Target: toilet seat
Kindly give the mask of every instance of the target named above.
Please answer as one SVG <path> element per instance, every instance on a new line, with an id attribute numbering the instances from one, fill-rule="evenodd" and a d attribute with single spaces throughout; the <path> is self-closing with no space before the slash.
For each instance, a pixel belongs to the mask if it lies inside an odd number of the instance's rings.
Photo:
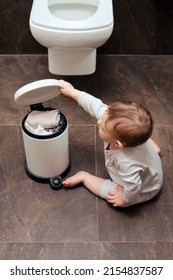
<path id="1" fill-rule="evenodd" d="M 112 25 L 113 23 L 109 13 L 106 14 L 104 13 L 105 9 L 109 10 L 113 11 L 112 10 L 112 0 L 99 0 L 99 3 L 98 8 L 95 13 L 91 16 L 87 18 L 80 20 L 66 20 L 55 17 L 50 11 L 48 5 L 48 0 L 44 0 L 40 1 L 38 0 L 33 2 L 34 8 L 32 11 L 31 17 L 30 19 L 33 24 L 41 27 L 50 29 L 59 30 L 66 31 L 64 30 L 73 31 L 77 31 L 92 30 L 101 29 Z M 108 9 L 108 5 L 109 6 L 111 7 Z"/>

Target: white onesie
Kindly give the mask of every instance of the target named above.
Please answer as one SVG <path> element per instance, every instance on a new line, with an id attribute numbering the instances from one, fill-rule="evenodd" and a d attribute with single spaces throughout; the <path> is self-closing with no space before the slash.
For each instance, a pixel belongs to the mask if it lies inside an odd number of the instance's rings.
<path id="1" fill-rule="evenodd" d="M 160 190 L 162 186 L 163 182 L 163 174 L 161 160 L 159 156 L 148 140 L 147 142 L 141 145 L 134 147 L 125 147 L 121 149 L 110 150 L 108 149 L 109 143 L 104 143 L 105 164 L 111 180 L 105 180 L 102 186 L 100 196 L 105 199 L 109 191 L 115 189 L 118 185 L 124 188 L 124 198 L 130 205 L 140 203 L 148 200 L 154 197 Z M 78 104 L 98 120 L 102 117 L 104 113 L 108 106 L 99 99 L 85 92 L 81 92 L 78 102 Z"/>

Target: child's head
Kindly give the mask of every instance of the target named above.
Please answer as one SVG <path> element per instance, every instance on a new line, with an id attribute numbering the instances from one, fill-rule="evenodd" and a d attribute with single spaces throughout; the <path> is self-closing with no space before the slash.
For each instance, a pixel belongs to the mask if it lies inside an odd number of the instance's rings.
<path id="1" fill-rule="evenodd" d="M 104 115 L 103 119 L 103 123 L 104 128 L 107 132 L 112 143 L 118 141 L 125 147 L 133 147 L 142 144 L 147 141 L 150 137 L 152 133 L 153 127 L 153 121 L 150 112 L 142 106 L 142 105 L 130 102 L 124 102 L 118 101 L 109 106 Z"/>

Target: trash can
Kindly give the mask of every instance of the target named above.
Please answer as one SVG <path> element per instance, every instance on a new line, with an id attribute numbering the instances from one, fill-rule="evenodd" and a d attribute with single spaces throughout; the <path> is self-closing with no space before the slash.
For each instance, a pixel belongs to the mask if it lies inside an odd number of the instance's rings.
<path id="1" fill-rule="evenodd" d="M 44 107 L 42 103 L 55 97 L 60 94 L 60 82 L 55 79 L 45 79 L 30 83 L 18 89 L 15 94 L 14 98 L 17 104 L 30 106 L 30 111 L 24 118 L 22 122 L 22 131 L 25 154 L 25 169 L 28 176 L 35 181 L 43 183 L 50 183 L 51 189 L 58 190 L 62 188 L 62 179 L 68 174 L 70 167 L 68 132 L 68 122 L 63 113 L 56 109 Z"/>

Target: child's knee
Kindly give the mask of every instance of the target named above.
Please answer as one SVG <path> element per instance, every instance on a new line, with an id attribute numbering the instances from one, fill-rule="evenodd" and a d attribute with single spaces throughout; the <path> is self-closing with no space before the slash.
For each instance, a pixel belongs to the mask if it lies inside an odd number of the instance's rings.
<path id="1" fill-rule="evenodd" d="M 114 182 L 109 179 L 108 179 L 104 181 L 101 187 L 100 196 L 101 198 L 106 199 L 109 192 L 111 191 L 115 191 L 118 185 L 118 184 Z"/>

